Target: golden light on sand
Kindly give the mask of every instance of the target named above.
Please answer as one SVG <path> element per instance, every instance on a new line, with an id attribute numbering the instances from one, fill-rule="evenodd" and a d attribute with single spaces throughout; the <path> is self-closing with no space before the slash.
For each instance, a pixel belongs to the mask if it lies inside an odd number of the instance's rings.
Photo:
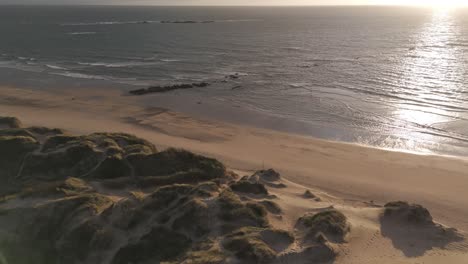
<path id="1" fill-rule="evenodd" d="M 377 0 L 373 2 L 376 2 L 377 4 L 388 5 L 401 5 L 422 6 L 431 6 L 437 8 L 452 8 L 457 7 L 468 6 L 468 1 L 466 0 Z"/>

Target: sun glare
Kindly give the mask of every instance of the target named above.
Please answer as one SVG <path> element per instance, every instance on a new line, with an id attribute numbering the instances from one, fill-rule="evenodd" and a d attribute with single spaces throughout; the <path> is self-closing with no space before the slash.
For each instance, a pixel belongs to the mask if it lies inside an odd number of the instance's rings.
<path id="1" fill-rule="evenodd" d="M 423 6 L 444 7 L 450 8 L 457 7 L 468 6 L 468 0 L 377 0 L 380 4 L 391 5 L 404 5 Z"/>

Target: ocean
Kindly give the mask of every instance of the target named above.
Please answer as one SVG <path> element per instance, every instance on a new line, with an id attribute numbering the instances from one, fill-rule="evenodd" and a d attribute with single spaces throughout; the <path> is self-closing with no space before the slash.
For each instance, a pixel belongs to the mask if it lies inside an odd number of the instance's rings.
<path id="1" fill-rule="evenodd" d="M 0 85 L 21 85 L 44 89 L 48 86 L 60 86 L 64 89 L 78 89 L 85 85 L 104 86 L 127 90 L 150 86 L 198 82 L 210 82 L 208 87 L 143 96 L 141 102 L 152 106 L 165 106 L 169 100 L 173 109 L 197 114 L 201 111 L 186 106 L 180 98 L 200 98 L 209 103 L 210 108 L 202 113 L 208 117 L 219 118 L 224 110 L 231 121 L 329 139 L 413 152 L 464 156 L 468 154 L 468 9 L 442 9 L 399 7 L 120 7 L 98 6 L 64 7 L 0 6 Z"/>

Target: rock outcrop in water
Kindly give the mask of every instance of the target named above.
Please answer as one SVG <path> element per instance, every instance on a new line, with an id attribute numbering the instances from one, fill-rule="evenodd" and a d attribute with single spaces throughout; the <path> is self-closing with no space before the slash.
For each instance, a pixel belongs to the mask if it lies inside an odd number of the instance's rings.
<path id="1" fill-rule="evenodd" d="M 206 82 L 201 82 L 199 83 L 179 84 L 170 85 L 162 86 L 153 86 L 148 88 L 133 90 L 132 90 L 128 92 L 132 95 L 143 95 L 153 93 L 161 93 L 170 91 L 175 90 L 182 89 L 201 88 L 209 86 L 210 84 Z"/>
<path id="2" fill-rule="evenodd" d="M 113 264 L 142 263 L 232 263 L 237 260 L 243 263 L 270 263 L 281 262 L 285 257 L 284 252 L 296 239 L 288 232 L 272 228 L 269 222 L 268 214 L 281 214 L 281 208 L 266 197 L 267 190 L 261 181 L 272 182 L 279 179 L 279 174 L 273 171 L 259 172 L 239 182 L 233 173 L 227 171 L 223 164 L 213 159 L 176 149 L 159 150 L 148 141 L 124 133 L 98 133 L 82 136 L 69 135 L 62 130 L 39 127 L 22 128 L 18 119 L 0 118 L 8 125 L 0 128 L 0 255 L 8 263 L 22 264 L 31 263 L 109 263 Z M 309 248 L 305 251 L 286 255 L 290 257 L 323 255 L 325 248 L 332 259 L 333 251 L 325 246 L 316 250 Z M 253 194 L 263 197 L 258 199 L 244 199 L 243 195 Z"/>

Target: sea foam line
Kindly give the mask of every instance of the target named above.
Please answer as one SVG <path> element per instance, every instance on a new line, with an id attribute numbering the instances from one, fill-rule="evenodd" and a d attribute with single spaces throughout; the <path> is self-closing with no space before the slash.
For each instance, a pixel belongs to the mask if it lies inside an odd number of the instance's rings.
<path id="1" fill-rule="evenodd" d="M 66 34 L 70 35 L 90 35 L 98 33 L 96 32 L 71 32 Z"/>

